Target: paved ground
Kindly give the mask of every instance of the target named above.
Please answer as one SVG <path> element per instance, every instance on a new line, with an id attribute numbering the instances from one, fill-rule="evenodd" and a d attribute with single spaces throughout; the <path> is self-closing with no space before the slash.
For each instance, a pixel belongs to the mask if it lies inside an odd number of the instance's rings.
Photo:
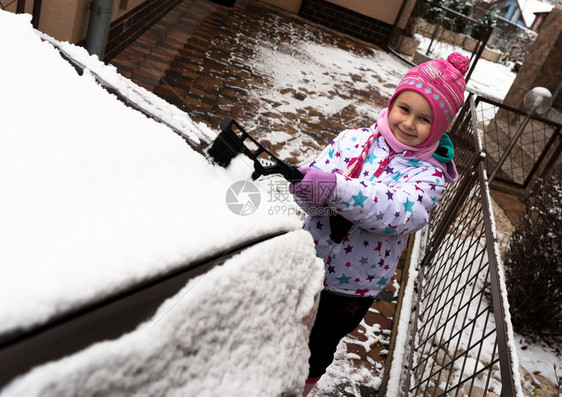
<path id="1" fill-rule="evenodd" d="M 363 126 L 373 124 L 373 114 L 361 115 L 354 106 L 348 106 L 326 118 L 313 106 L 301 108 L 296 112 L 284 111 L 281 103 L 272 98 L 263 98 L 260 94 L 264 88 L 272 88 L 273 75 L 255 69 L 256 44 L 281 43 L 277 51 L 282 54 L 293 50 L 290 44 L 300 38 L 305 37 L 307 42 L 324 43 L 359 54 L 371 52 L 371 46 L 315 27 L 290 14 L 277 12 L 266 6 L 247 5 L 248 1 L 239 0 L 233 8 L 222 7 L 206 0 L 185 0 L 133 44 L 112 60 L 122 74 L 188 112 L 193 119 L 205 121 L 215 128 L 224 116 L 229 115 L 266 136 L 274 122 L 290 134 L 297 131 L 305 131 L 308 136 L 301 144 L 312 152 L 322 149 L 333 137 L 347 126 Z M 288 88 L 283 93 L 292 100 L 303 101 L 313 95 L 347 100 L 351 97 L 357 97 L 359 101 L 370 104 L 374 109 L 384 107 L 388 98 L 374 89 L 368 91 L 352 87 L 337 87 L 342 82 L 335 80 L 333 86 L 325 92 L 311 92 L 303 88 Z M 284 153 L 283 158 L 291 162 L 299 162 L 296 154 Z M 285 143 L 272 142 L 272 148 L 275 154 Z M 356 80 L 362 79 L 361 75 L 355 75 Z"/>

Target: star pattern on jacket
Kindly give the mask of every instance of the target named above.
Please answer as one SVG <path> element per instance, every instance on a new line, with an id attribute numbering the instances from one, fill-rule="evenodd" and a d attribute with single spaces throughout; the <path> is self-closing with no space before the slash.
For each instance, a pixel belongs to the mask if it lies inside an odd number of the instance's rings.
<path id="1" fill-rule="evenodd" d="M 363 195 L 362 191 L 360 189 L 358 193 L 359 194 L 352 196 L 352 197 L 354 201 L 353 206 L 359 206 L 363 207 L 363 204 L 368 197 Z"/>
<path id="2" fill-rule="evenodd" d="M 348 284 L 351 277 L 346 276 L 345 273 L 341 273 L 343 274 L 339 277 L 336 278 L 338 279 L 340 284 Z"/>
<path id="3" fill-rule="evenodd" d="M 336 174 L 336 189 L 326 204 L 354 223 L 340 244 L 334 243 L 330 238 L 330 225 L 328 217 L 306 217 L 305 227 L 313 236 L 318 256 L 326 259 L 325 288 L 333 292 L 361 296 L 374 296 L 389 283 L 394 273 L 404 246 L 409 235 L 424 226 L 429 218 L 428 213 L 439 201 L 445 190 L 444 173 L 435 166 L 417 158 L 411 152 L 397 153 L 391 151 L 382 136 L 374 139 L 357 178 L 343 176 L 352 159 L 359 155 L 370 136 L 374 134 L 375 129 L 344 130 L 309 166 Z"/>

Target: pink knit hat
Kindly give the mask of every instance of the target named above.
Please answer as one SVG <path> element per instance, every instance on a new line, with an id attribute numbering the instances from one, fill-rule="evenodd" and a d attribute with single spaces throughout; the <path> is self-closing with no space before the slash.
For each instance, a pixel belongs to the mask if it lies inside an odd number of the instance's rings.
<path id="1" fill-rule="evenodd" d="M 464 104 L 464 91 L 466 87 L 464 76 L 468 70 L 470 63 L 469 58 L 456 52 L 449 55 L 447 60 L 432 60 L 421 64 L 409 70 L 399 83 L 389 103 L 388 109 L 390 110 L 394 101 L 400 93 L 406 90 L 414 91 L 422 95 L 429 103 L 432 111 L 433 121 L 429 137 L 415 148 L 427 148 L 432 152 L 437 148 L 439 140 L 456 114 Z"/>

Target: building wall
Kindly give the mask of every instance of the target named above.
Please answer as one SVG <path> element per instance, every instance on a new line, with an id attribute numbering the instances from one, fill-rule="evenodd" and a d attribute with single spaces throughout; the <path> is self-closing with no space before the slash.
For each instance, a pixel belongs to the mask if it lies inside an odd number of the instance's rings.
<path id="1" fill-rule="evenodd" d="M 326 0 L 329 2 L 358 13 L 391 25 L 394 24 L 396 17 L 397 16 L 401 5 L 400 1 L 375 0 L 371 1 L 357 0 Z"/>
<path id="2" fill-rule="evenodd" d="M 296 14 L 298 13 L 301 6 L 302 0 L 262 0 L 263 2 L 274 6 L 291 12 Z"/>
<path id="3" fill-rule="evenodd" d="M 504 18 L 512 22 L 522 26 L 526 26 L 522 19 L 521 12 L 519 4 L 517 0 L 506 0 L 499 6 L 500 12 Z"/>
<path id="4" fill-rule="evenodd" d="M 264 2 L 297 13 L 310 20 L 361 39 L 383 46 L 387 44 L 395 25 L 401 29 L 405 27 L 415 4 L 416 0 L 290 0 L 253 0 Z M 105 60 L 109 59 L 129 44 L 173 7 L 182 0 L 114 0 L 111 26 L 106 49 Z M 42 0 L 38 29 L 61 41 L 82 44 L 86 37 L 89 20 L 91 0 Z M 33 13 L 34 0 L 26 0 L 25 13 Z M 15 12 L 17 1 L 10 4 L 10 11 Z"/>
<path id="5" fill-rule="evenodd" d="M 181 1 L 182 0 L 114 0 L 114 4 L 111 19 L 111 23 L 104 60 L 108 60 L 128 45 Z M 39 20 L 38 29 L 60 41 L 66 41 L 77 44 L 83 44 L 86 37 L 89 21 L 91 0 L 42 0 Z M 33 14 L 34 0 L 27 0 L 25 6 L 25 13 Z M 14 1 L 7 10 L 11 12 L 16 12 L 17 1 Z"/>
<path id="6" fill-rule="evenodd" d="M 67 41 L 73 43 L 77 43 L 85 39 L 86 35 L 89 18 L 91 0 L 42 0 L 40 13 L 38 29 L 60 41 Z M 131 10 L 149 0 L 114 0 L 114 7 L 111 21 L 115 21 Z M 33 14 L 34 0 L 27 0 L 25 3 L 25 13 Z M 17 1 L 13 1 L 7 9 L 7 11 L 16 12 Z"/>
<path id="7" fill-rule="evenodd" d="M 105 60 L 109 60 L 130 44 L 139 36 L 161 18 L 174 7 L 183 0 L 137 0 L 135 7 L 131 10 L 129 9 L 119 14 L 114 18 L 109 32 L 105 55 Z"/>
<path id="8" fill-rule="evenodd" d="M 524 62 L 504 100 L 505 104 L 515 107 L 522 108 L 523 98 L 528 91 L 535 87 L 544 87 L 554 93 L 559 83 L 562 79 L 562 46 L 562 5 L 557 5 L 551 12 L 548 17 L 544 22 L 540 31 L 537 37 L 530 47 Z M 554 98 L 554 108 L 561 109 L 562 102 L 560 99 L 561 94 L 558 94 L 558 98 Z"/>
<path id="9" fill-rule="evenodd" d="M 402 6 L 402 3 L 406 3 L 403 14 L 407 14 L 405 18 L 400 18 L 399 27 L 403 29 L 415 4 L 416 0 L 396 0 L 392 1 L 384 0 L 372 0 L 368 1 L 362 0 L 326 0 L 323 2 L 328 2 L 357 13 L 389 24 L 394 24 Z M 294 13 L 298 13 L 302 6 L 303 0 L 260 0 L 263 2 L 289 11 Z"/>
<path id="10" fill-rule="evenodd" d="M 391 36 L 395 24 L 398 20 L 404 28 L 416 1 L 397 1 L 373 0 L 368 2 L 349 0 L 303 0 L 299 14 L 305 18 L 333 29 L 381 46 L 386 46 Z M 401 19 L 398 18 L 402 9 Z"/>
<path id="11" fill-rule="evenodd" d="M 371 0 L 367 1 L 363 0 L 260 0 L 264 2 L 300 15 L 307 19 L 358 38 L 380 45 L 386 45 L 395 23 L 399 29 L 404 29 L 417 0 Z"/>

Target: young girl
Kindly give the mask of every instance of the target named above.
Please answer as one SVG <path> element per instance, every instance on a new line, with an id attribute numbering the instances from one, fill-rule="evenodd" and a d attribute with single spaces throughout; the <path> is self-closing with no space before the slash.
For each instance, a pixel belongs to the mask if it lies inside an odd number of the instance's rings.
<path id="1" fill-rule="evenodd" d="M 332 361 L 339 341 L 359 324 L 380 291 L 387 285 L 395 271 L 409 234 L 421 229 L 428 221 L 429 213 L 437 204 L 445 192 L 446 182 L 456 182 L 457 174 L 453 161 L 453 146 L 445 131 L 464 102 L 465 75 L 469 65 L 469 58 L 454 52 L 446 60 L 433 60 L 412 68 L 400 81 L 387 107 L 379 113 L 376 124 L 369 128 L 345 130 L 329 145 L 309 167 L 300 169 L 304 176 L 302 182 L 289 186 L 296 199 L 309 215 L 303 226 L 313 235 L 317 253 L 325 261 L 325 279 L 316 320 L 310 336 L 309 347 L 311 352 L 309 376 L 303 396 L 307 395 Z M 337 213 L 353 223 L 341 242 L 334 242 L 338 226 L 330 223 L 329 213 Z"/>

